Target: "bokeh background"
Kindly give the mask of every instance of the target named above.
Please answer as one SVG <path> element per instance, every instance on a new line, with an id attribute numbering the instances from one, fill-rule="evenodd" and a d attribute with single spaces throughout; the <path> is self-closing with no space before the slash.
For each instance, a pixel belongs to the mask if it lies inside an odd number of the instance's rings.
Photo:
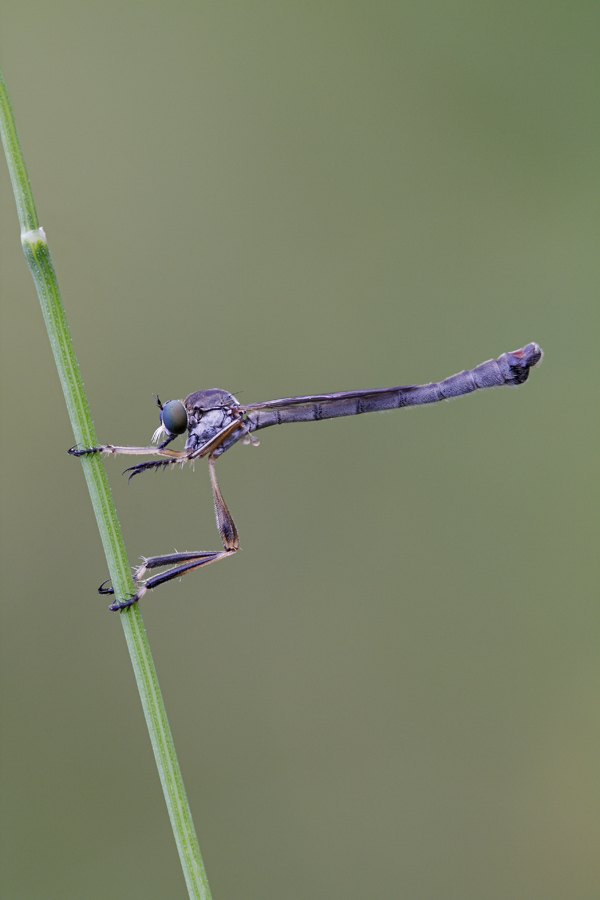
<path id="1" fill-rule="evenodd" d="M 158 424 L 152 391 L 167 400 L 203 387 L 224 387 L 248 402 L 295 394 L 436 380 L 535 339 L 547 356 L 526 385 L 416 410 L 263 431 L 260 449 L 237 446 L 219 462 L 220 483 L 240 531 L 243 553 L 145 598 L 143 610 L 214 898 L 286 898 L 596 899 L 600 894 L 600 640 L 597 573 L 598 315 L 600 8 L 593 2 L 252 2 L 54 2 L 49 6 L 27 1 L 3 6 L 0 50 L 41 222 L 46 229 L 100 441 L 145 444 Z M 80 465 L 66 454 L 72 435 L 31 278 L 24 262 L 5 165 L 0 167 L 2 298 L 2 867 L 3 896 L 24 898 L 185 897 L 185 889 L 119 621 L 94 591 L 107 572 Z M 106 464 L 132 563 L 142 554 L 219 547 L 206 466 L 125 482 L 122 459 Z"/>

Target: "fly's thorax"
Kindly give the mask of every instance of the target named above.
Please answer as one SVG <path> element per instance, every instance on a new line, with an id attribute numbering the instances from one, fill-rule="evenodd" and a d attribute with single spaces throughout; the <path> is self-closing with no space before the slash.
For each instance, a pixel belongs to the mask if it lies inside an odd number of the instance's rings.
<path id="1" fill-rule="evenodd" d="M 188 415 L 188 434 L 186 442 L 186 449 L 194 450 L 210 441 L 227 426 L 240 418 L 238 410 L 239 404 L 235 397 L 226 391 L 218 389 L 207 389 L 192 393 L 186 399 L 184 404 Z M 217 451 L 216 456 L 226 448 L 224 445 L 221 451 Z M 228 440 L 227 446 L 236 441 Z"/>
<path id="2" fill-rule="evenodd" d="M 196 410 L 206 410 L 223 407 L 239 407 L 239 403 L 235 397 L 227 391 L 220 389 L 205 389 L 194 392 L 187 396 L 184 402 L 185 409 L 190 413 Z"/>

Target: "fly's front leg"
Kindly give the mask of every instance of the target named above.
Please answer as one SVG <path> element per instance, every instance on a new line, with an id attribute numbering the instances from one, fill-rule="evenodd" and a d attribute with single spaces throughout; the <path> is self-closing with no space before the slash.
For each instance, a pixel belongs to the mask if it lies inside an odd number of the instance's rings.
<path id="1" fill-rule="evenodd" d="M 147 591 L 196 569 L 229 556 L 239 549 L 239 540 L 235 524 L 222 496 L 215 473 L 215 457 L 209 456 L 209 467 L 217 524 L 223 545 L 223 551 L 203 551 L 179 552 L 146 558 L 136 572 L 134 578 L 136 593 L 130 598 L 113 602 L 110 606 L 111 611 L 119 611 L 127 608 L 141 599 Z M 172 566 L 166 571 L 144 580 L 146 571 L 163 566 Z M 113 589 L 100 586 L 99 593 L 114 593 Z"/>
<path id="2" fill-rule="evenodd" d="M 158 455 L 166 457 L 175 461 L 189 459 L 189 453 L 186 451 L 177 451 L 170 449 L 166 449 L 167 440 L 157 447 L 155 446 L 140 447 L 111 445 L 101 445 L 91 448 L 79 448 L 75 445 L 68 450 L 68 454 L 78 457 L 100 453 L 120 455 Z"/>

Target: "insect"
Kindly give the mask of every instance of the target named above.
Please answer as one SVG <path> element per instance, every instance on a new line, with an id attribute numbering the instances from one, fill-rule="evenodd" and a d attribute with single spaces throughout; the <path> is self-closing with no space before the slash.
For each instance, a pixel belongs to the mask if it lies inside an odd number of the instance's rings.
<path id="1" fill-rule="evenodd" d="M 121 455 L 156 455 L 162 459 L 142 462 L 128 468 L 129 478 L 144 471 L 172 466 L 207 457 L 212 487 L 217 524 L 223 546 L 223 550 L 180 552 L 145 558 L 134 574 L 135 595 L 111 603 L 110 610 L 120 611 L 139 601 L 147 591 L 196 569 L 234 554 L 240 548 L 237 529 L 220 491 L 215 471 L 215 460 L 238 441 L 258 443 L 252 432 L 276 424 L 310 421 L 431 403 L 490 387 L 521 384 L 527 380 L 530 371 L 542 358 L 542 351 L 535 342 L 436 383 L 292 397 L 251 404 L 241 404 L 226 390 L 208 389 L 193 392 L 183 400 L 171 400 L 163 404 L 156 398 L 159 407 L 160 425 L 151 439 L 157 446 L 121 446 L 108 444 L 92 448 L 72 448 L 67 452 L 78 457 L 98 453 Z M 167 445 L 187 431 L 185 450 L 173 450 Z M 147 571 L 167 566 L 168 570 L 145 579 Z M 98 590 L 103 594 L 113 594 L 115 590 L 104 582 Z"/>

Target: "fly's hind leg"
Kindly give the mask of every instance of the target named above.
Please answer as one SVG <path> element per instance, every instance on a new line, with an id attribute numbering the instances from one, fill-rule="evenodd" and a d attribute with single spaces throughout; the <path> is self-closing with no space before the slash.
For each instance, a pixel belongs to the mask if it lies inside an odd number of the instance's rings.
<path id="1" fill-rule="evenodd" d="M 228 553 L 237 551 L 239 547 L 239 541 L 236 526 L 221 494 L 215 471 L 215 465 L 216 457 L 211 455 L 208 460 L 215 510 L 217 525 L 223 543 L 224 549 Z"/>
<path id="2" fill-rule="evenodd" d="M 110 606 L 111 611 L 119 611 L 127 608 L 141 599 L 147 591 L 196 569 L 229 556 L 236 552 L 240 546 L 236 527 L 220 491 L 215 472 L 215 457 L 210 455 L 208 460 L 217 524 L 223 545 L 223 551 L 194 551 L 168 554 L 146 558 L 135 574 L 134 579 L 136 591 L 132 597 L 122 600 L 116 600 Z M 143 580 L 147 571 L 161 566 L 171 566 L 168 570 Z M 114 593 L 114 588 L 99 587 L 99 593 Z"/>

